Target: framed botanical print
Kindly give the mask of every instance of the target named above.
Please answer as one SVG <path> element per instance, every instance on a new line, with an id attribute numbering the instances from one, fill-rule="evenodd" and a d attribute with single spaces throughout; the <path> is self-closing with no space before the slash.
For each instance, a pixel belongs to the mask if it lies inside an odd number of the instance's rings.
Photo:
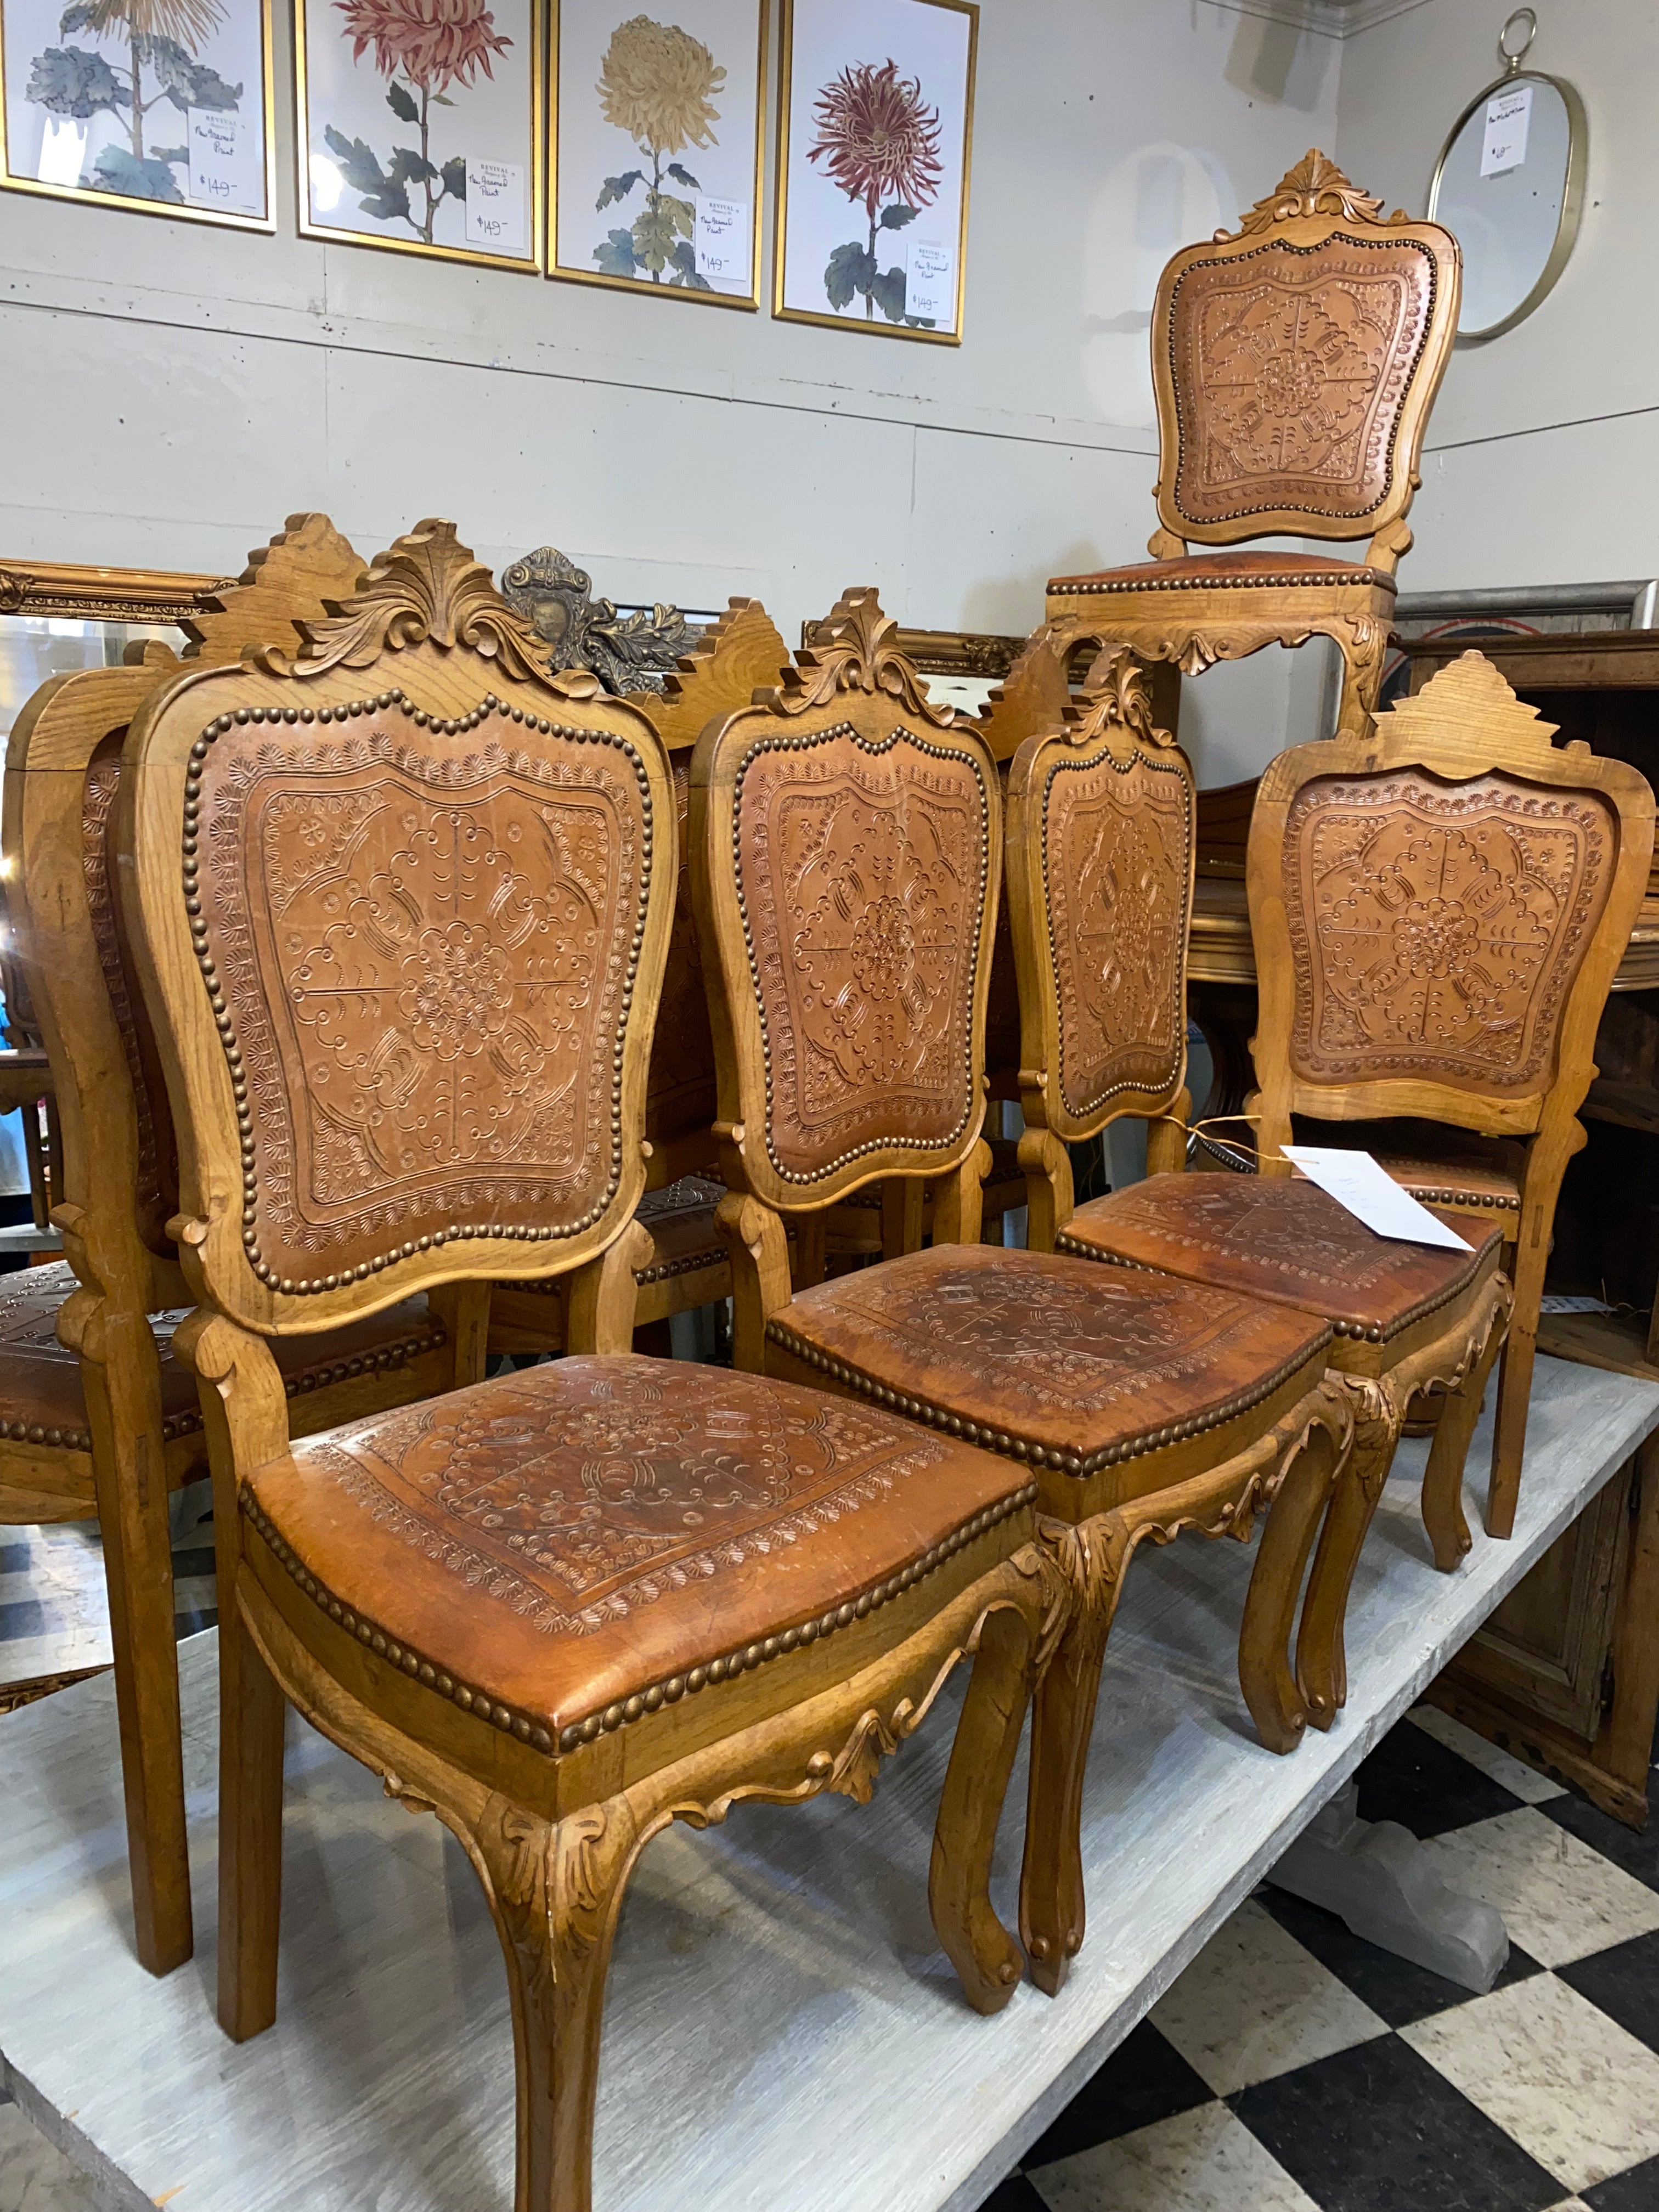
<path id="1" fill-rule="evenodd" d="M 548 274 L 647 293 L 751 309 L 758 307 L 761 182 L 768 11 L 765 0 L 653 0 L 661 15 L 627 14 L 628 0 L 553 0 L 552 180 Z"/>
<path id="2" fill-rule="evenodd" d="M 978 7 L 969 0 L 784 0 L 774 312 L 781 318 L 946 343 L 961 342 Z"/>
<path id="3" fill-rule="evenodd" d="M 0 182 L 11 188 L 259 230 L 274 230 L 270 0 L 3 0 L 0 9 Z"/>
<path id="4" fill-rule="evenodd" d="M 507 268 L 539 270 L 543 192 L 541 0 L 295 0 L 301 233 Z"/>

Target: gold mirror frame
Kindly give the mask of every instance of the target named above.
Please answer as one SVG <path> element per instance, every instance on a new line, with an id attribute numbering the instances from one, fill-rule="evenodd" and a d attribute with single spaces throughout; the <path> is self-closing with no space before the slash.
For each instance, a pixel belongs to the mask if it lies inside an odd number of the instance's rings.
<path id="1" fill-rule="evenodd" d="M 1443 173 L 1455 146 L 1470 119 L 1495 94 L 1520 82 L 1542 83 L 1553 88 L 1562 98 L 1568 120 L 1568 155 L 1560 212 L 1553 244 L 1540 274 L 1528 294 L 1507 316 L 1480 330 L 1459 330 L 1455 342 L 1459 345 L 1485 343 L 1510 331 L 1533 313 L 1556 284 L 1575 245 L 1582 216 L 1588 164 L 1589 137 L 1587 112 L 1577 88 L 1565 80 L 1520 66 L 1538 28 L 1534 12 L 1524 7 L 1509 16 L 1499 36 L 1498 51 L 1506 65 L 1504 74 L 1482 88 L 1459 114 L 1442 148 L 1431 180 L 1426 212 L 1428 220 L 1436 221 Z M 1523 43 L 1512 53 L 1507 43 L 1510 27 L 1524 16 L 1531 23 Z"/>

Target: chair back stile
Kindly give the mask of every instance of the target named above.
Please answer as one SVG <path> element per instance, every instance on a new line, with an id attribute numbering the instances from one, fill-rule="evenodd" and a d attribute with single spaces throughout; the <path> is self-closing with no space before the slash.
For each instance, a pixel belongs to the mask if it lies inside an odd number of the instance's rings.
<path id="1" fill-rule="evenodd" d="M 673 904 L 676 842 L 668 762 L 649 721 L 581 672 L 547 677 L 536 641 L 447 523 L 428 520 L 395 544 L 294 653 L 271 648 L 176 684 L 132 725 L 117 836 L 138 968 L 153 1016 L 179 1132 L 179 1212 L 171 1225 L 198 1310 L 176 1340 L 198 1374 L 218 1468 L 287 1450 L 267 1338 L 309 1333 L 374 1313 L 414 1293 L 457 1286 L 473 1368 L 481 1369 L 489 1280 L 575 1273 L 574 1347 L 609 1327 L 606 1296 L 646 1176 L 642 1132 L 647 1066 Z"/>

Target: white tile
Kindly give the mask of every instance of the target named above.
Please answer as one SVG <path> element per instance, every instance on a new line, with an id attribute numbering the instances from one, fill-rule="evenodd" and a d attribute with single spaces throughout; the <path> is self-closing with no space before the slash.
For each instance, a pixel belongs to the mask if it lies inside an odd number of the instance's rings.
<path id="1" fill-rule="evenodd" d="M 1430 1705 L 1419 1705 L 1409 1715 L 1410 1723 L 1456 1753 L 1527 1804 L 1540 1804 L 1566 1793 L 1564 1786 L 1498 1747 L 1448 1713 Z"/>
<path id="2" fill-rule="evenodd" d="M 1402 2030 L 1404 2039 L 1571 2191 L 1583 2191 L 1659 2153 L 1659 2057 L 1565 1984 L 1547 1974 L 1513 1984 Z"/>
<path id="3" fill-rule="evenodd" d="M 0 2212 L 100 2212 L 90 2185 L 32 2124 L 15 2104 L 0 2105 Z"/>
<path id="4" fill-rule="evenodd" d="M 1259 1905 L 1250 1900 L 1214 1936 L 1152 2010 L 1150 2018 L 1219 2097 L 1387 2033 L 1386 2024 Z"/>
<path id="5" fill-rule="evenodd" d="M 1028 2177 L 1052 2212 L 1317 2212 L 1311 2199 L 1224 2105 L 1203 2106 L 1048 2166 Z"/>
<path id="6" fill-rule="evenodd" d="M 1494 1905 L 1502 1913 L 1512 1941 L 1547 1966 L 1561 1965 L 1659 1929 L 1659 1892 L 1651 1890 L 1534 1808 L 1528 1807 L 1429 1839 L 1425 1846 L 1447 1884 Z"/>

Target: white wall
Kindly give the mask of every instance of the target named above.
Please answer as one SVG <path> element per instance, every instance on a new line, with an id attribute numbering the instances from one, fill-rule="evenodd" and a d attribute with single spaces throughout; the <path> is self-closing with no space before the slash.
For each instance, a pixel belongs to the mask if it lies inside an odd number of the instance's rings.
<path id="1" fill-rule="evenodd" d="M 550 539 L 584 562 L 611 596 L 719 605 L 733 591 L 761 594 L 787 634 L 852 581 L 875 580 L 893 612 L 920 625 L 1024 631 L 1037 619 L 1048 574 L 1139 557 L 1152 526 L 1155 439 L 1146 355 L 1152 283 L 1170 251 L 1245 208 L 1335 125 L 1339 42 L 1197 0 L 982 0 L 964 344 L 928 347 L 298 239 L 287 181 L 276 239 L 0 192 L 0 382 L 8 435 L 0 487 L 0 556 L 231 570 L 295 508 L 321 507 L 368 552 L 425 514 L 447 514 L 492 564 Z M 1223 672 L 1236 704 L 1224 722 L 1198 706 L 1186 729 L 1233 775 L 1283 741 L 1288 655 Z M 292 179 L 291 106 L 285 7 L 279 4 L 279 179 Z"/>
<path id="2" fill-rule="evenodd" d="M 1659 8 L 1653 0 L 1586 0 L 1545 9 L 1528 64 L 1576 84 L 1588 109 L 1590 140 L 1587 201 L 1577 248 L 1555 289 L 1528 320 L 1487 344 L 1457 347 L 1429 430 L 1422 488 L 1411 518 L 1418 544 L 1400 571 L 1404 591 L 1650 577 L 1659 573 L 1659 325 L 1652 211 L 1659 190 Z M 1439 147 L 1462 106 L 1499 72 L 1494 47 L 1510 0 L 1424 0 L 1423 5 L 1347 39 L 1342 48 L 1338 158 L 1351 175 L 1394 204 L 1421 214 Z"/>

